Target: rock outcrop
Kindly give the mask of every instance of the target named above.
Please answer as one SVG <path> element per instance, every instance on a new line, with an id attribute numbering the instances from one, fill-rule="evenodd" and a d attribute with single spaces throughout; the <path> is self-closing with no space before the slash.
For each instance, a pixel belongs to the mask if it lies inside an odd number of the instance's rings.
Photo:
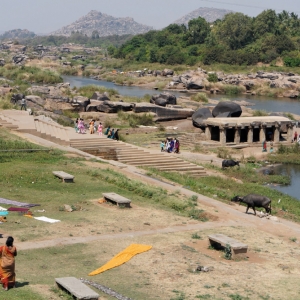
<path id="1" fill-rule="evenodd" d="M 217 104 L 212 111 L 213 118 L 214 117 L 240 117 L 242 113 L 242 110 L 240 105 L 234 102 L 228 101 L 222 101 Z"/>
<path id="2" fill-rule="evenodd" d="M 204 108 L 206 107 L 198 109 L 192 116 L 192 120 L 194 128 L 195 127 L 201 128 L 205 126 L 205 121 L 208 117 L 209 118 L 213 117 L 211 112 L 209 108 Z"/>
<path id="3" fill-rule="evenodd" d="M 116 18 L 102 13 L 95 10 L 92 10 L 86 15 L 82 17 L 73 23 L 62 28 L 52 33 L 52 35 L 70 36 L 72 32 L 80 32 L 89 36 L 92 36 L 93 33 L 101 37 L 103 36 L 120 35 L 130 34 L 134 35 L 147 32 L 153 29 L 152 27 L 140 24 L 134 21 L 134 19 L 128 17 L 126 18 Z"/>
<path id="4" fill-rule="evenodd" d="M 166 92 L 165 92 L 158 95 L 153 95 L 150 100 L 150 103 L 165 107 L 167 105 L 175 105 L 177 104 L 177 100 L 176 96 L 170 93 Z"/>
<path id="5" fill-rule="evenodd" d="M 133 109 L 134 113 L 155 113 L 156 115 L 156 121 L 164 121 L 180 119 L 184 119 L 188 118 L 192 116 L 194 112 L 192 109 L 179 108 L 175 108 L 171 106 L 169 107 L 162 107 L 154 104 L 144 103 L 136 103 Z"/>

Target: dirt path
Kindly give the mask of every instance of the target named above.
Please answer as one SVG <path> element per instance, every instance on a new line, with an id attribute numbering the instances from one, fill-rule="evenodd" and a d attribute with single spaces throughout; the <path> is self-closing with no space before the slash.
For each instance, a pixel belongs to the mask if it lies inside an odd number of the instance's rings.
<path id="1" fill-rule="evenodd" d="M 160 233 L 188 231 L 198 229 L 215 228 L 225 226 L 243 226 L 254 227 L 262 231 L 284 238 L 288 240 L 292 236 L 300 240 L 300 225 L 283 219 L 278 218 L 278 221 L 273 221 L 268 219 L 256 217 L 250 214 L 245 214 L 245 207 L 236 205 L 232 206 L 189 190 L 179 185 L 156 179 L 145 175 L 145 171 L 138 168 L 120 163 L 116 161 L 109 161 L 109 165 L 104 166 L 100 164 L 96 167 L 101 168 L 111 168 L 133 179 L 139 180 L 145 183 L 161 187 L 171 192 L 180 191 L 180 193 L 188 197 L 194 195 L 198 195 L 198 203 L 212 210 L 218 210 L 219 222 L 212 222 L 193 224 L 142 231 L 136 231 L 128 233 L 109 234 L 97 236 L 84 236 L 61 238 L 57 238 L 50 240 L 20 243 L 19 249 L 32 249 L 50 247 L 58 245 L 75 244 L 85 242 L 91 242 L 97 240 L 110 240 L 122 238 L 132 238 L 136 236 L 150 235 Z M 78 150 L 67 147 L 57 146 L 66 151 L 71 151 L 77 155 L 82 155 L 88 158 L 99 158 L 89 155 Z M 26 134 L 27 138 L 39 143 L 45 141 L 49 147 L 49 142 Z M 95 165 L 87 161 L 87 165 L 95 167 Z M 56 146 L 52 142 L 50 146 Z"/>

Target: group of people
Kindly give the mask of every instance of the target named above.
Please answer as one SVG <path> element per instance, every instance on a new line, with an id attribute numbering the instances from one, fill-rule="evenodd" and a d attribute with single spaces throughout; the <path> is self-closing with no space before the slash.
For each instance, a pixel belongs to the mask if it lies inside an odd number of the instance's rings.
<path id="1" fill-rule="evenodd" d="M 267 152 L 267 142 L 265 139 L 264 142 L 262 144 L 262 149 L 263 147 L 262 152 Z M 273 144 L 274 146 L 272 139 L 270 142 L 270 153 L 274 152 L 273 151 Z"/>
<path id="2" fill-rule="evenodd" d="M 15 256 L 17 256 L 17 251 L 15 246 L 13 245 L 14 239 L 13 237 L 9 236 L 7 240 L 5 245 L 0 247 L 0 276 L 1 282 L 3 286 L 3 289 L 7 291 L 10 287 L 15 287 Z"/>
<path id="3" fill-rule="evenodd" d="M 164 141 L 161 141 L 161 152 L 175 153 L 179 153 L 180 149 L 180 143 L 178 139 L 176 138 L 168 138 Z"/>
<path id="4" fill-rule="evenodd" d="M 95 134 L 93 133 L 98 132 L 99 136 L 102 136 L 103 132 L 103 126 L 101 122 L 99 122 L 98 126 L 96 126 L 96 122 L 93 118 L 89 123 L 89 130 L 90 134 Z M 76 133 L 83 134 L 87 133 L 86 132 L 86 127 L 83 119 L 81 118 L 77 118 L 75 122 L 75 129 Z"/>
<path id="5" fill-rule="evenodd" d="M 111 129 L 110 126 L 106 129 L 105 134 L 107 137 L 108 138 L 116 140 L 119 140 L 119 129 Z"/>

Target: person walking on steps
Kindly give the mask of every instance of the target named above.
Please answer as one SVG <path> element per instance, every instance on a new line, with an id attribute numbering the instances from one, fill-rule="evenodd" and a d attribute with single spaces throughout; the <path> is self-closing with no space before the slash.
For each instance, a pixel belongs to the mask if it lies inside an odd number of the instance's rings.
<path id="1" fill-rule="evenodd" d="M 22 111 L 24 107 L 25 112 L 27 109 L 26 104 L 26 100 L 27 99 L 23 98 L 21 100 L 21 109 Z"/>

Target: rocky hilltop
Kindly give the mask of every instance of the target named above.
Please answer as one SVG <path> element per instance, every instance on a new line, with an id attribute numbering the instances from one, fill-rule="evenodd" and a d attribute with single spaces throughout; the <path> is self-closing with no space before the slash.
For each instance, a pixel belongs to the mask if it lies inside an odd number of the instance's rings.
<path id="1" fill-rule="evenodd" d="M 0 39 L 18 39 L 31 38 L 37 35 L 35 33 L 30 31 L 26 29 L 15 29 L 13 30 L 7 31 L 0 35 Z"/>
<path id="2" fill-rule="evenodd" d="M 223 9 L 209 8 L 202 7 L 193 11 L 179 19 L 174 22 L 175 24 L 179 24 L 179 25 L 183 24 L 188 25 L 188 22 L 193 19 L 200 17 L 204 18 L 207 22 L 213 22 L 218 19 L 222 19 L 226 14 L 233 12 L 233 11 Z"/>
<path id="3" fill-rule="evenodd" d="M 128 17 L 124 18 L 117 18 L 102 13 L 94 10 L 92 10 L 86 15 L 82 17 L 73 23 L 62 28 L 50 34 L 57 35 L 70 36 L 72 32 L 76 31 L 81 32 L 90 36 L 92 35 L 93 31 L 98 31 L 99 36 L 123 35 L 128 34 L 133 34 L 133 35 L 147 32 L 152 29 L 152 27 L 135 22 L 133 18 Z"/>

